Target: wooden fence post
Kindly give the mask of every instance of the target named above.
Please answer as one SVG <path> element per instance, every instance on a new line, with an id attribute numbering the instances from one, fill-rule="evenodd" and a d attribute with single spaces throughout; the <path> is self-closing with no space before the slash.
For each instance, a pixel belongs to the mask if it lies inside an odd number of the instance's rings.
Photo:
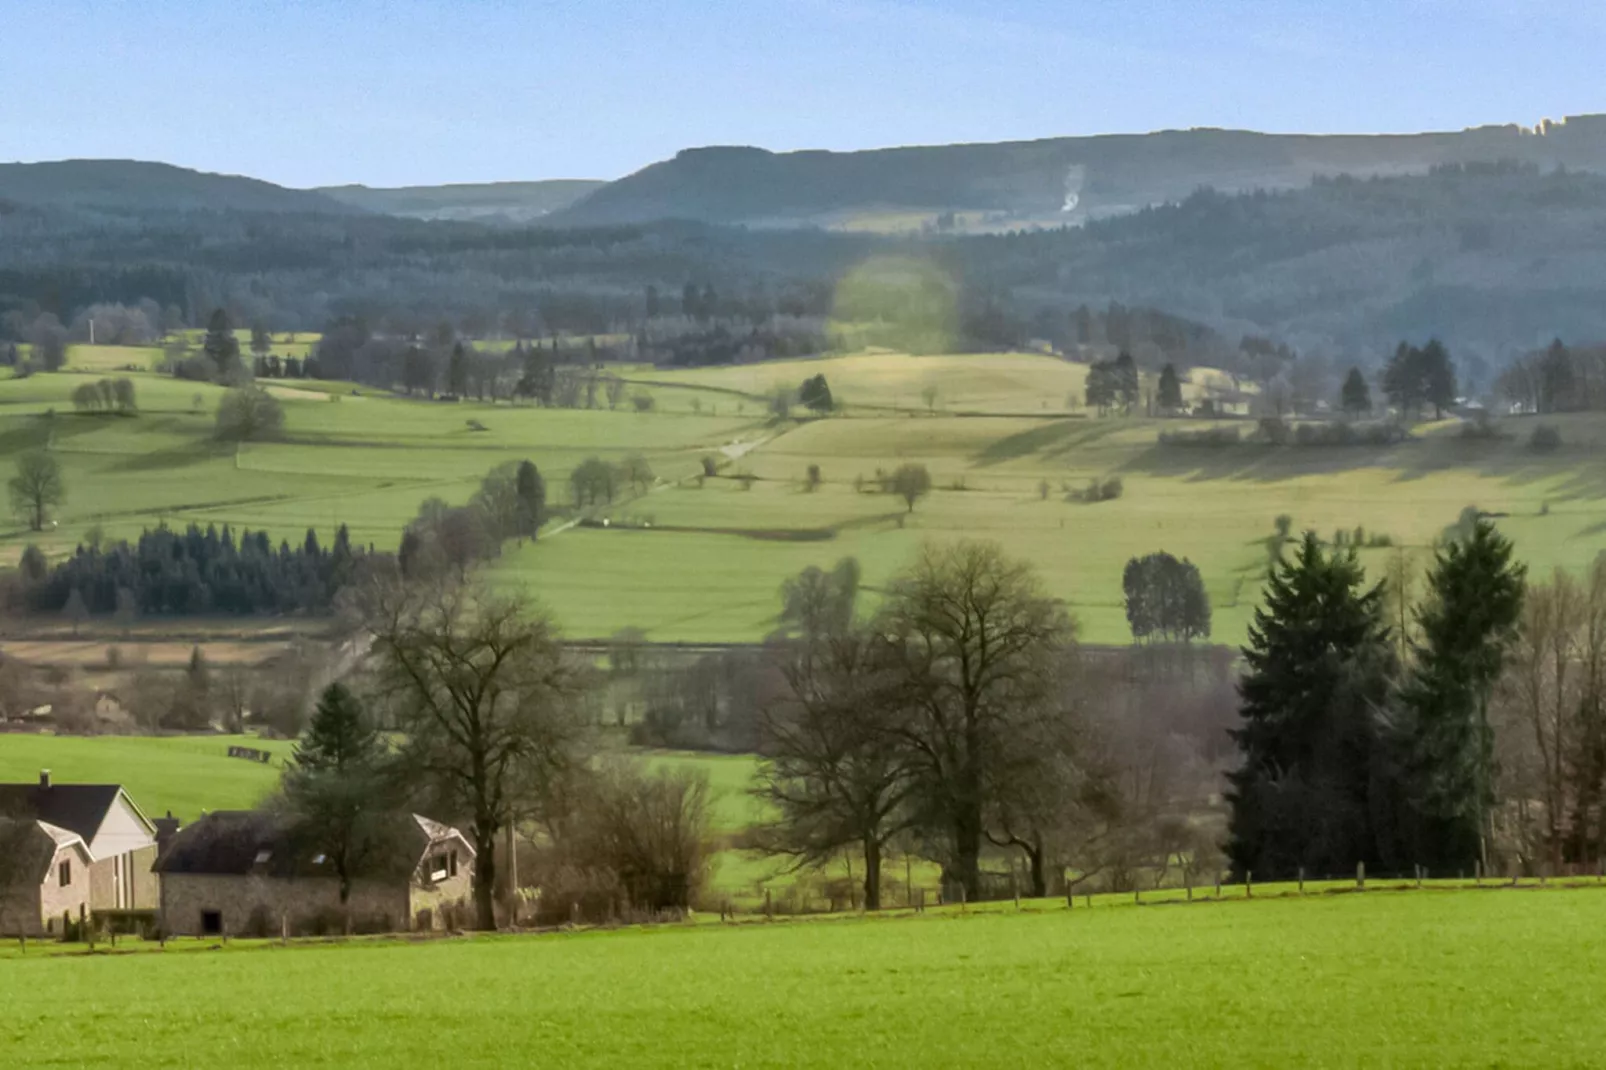
<path id="1" fill-rule="evenodd" d="M 772 895 L 770 889 L 766 886 L 765 893 L 765 904 L 764 909 L 766 918 L 773 918 L 773 912 Z"/>
<path id="2" fill-rule="evenodd" d="M 1297 881 L 1299 894 L 1303 895 L 1305 890 L 1304 886 L 1305 882 L 1305 871 L 1303 866 L 1299 866 L 1297 872 Z"/>
<path id="3" fill-rule="evenodd" d="M 1193 892 L 1191 878 L 1191 872 L 1188 868 L 1184 867 L 1183 874 L 1185 885 L 1187 901 L 1191 902 L 1193 898 Z"/>
<path id="4" fill-rule="evenodd" d="M 961 908 L 961 913 L 968 913 L 968 889 L 961 883 L 959 887 L 960 894 Z"/>
<path id="5" fill-rule="evenodd" d="M 1475 860 L 1474 873 L 1475 886 L 1481 887 L 1483 875 L 1483 864 L 1481 859 Z"/>
<path id="6" fill-rule="evenodd" d="M 1252 898 L 1252 871 L 1246 870 L 1245 877 L 1246 898 Z"/>
<path id="7" fill-rule="evenodd" d="M 1221 874 L 1218 869 L 1215 874 L 1214 889 L 1214 898 L 1218 900 L 1221 899 Z"/>
<path id="8" fill-rule="evenodd" d="M 1356 880 L 1357 890 L 1364 891 L 1366 879 L 1366 869 L 1364 861 L 1357 863 Z"/>

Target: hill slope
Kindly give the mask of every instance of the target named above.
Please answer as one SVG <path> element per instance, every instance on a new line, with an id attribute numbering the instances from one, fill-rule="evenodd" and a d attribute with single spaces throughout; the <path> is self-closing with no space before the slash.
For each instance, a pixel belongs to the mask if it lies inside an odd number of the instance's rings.
<path id="1" fill-rule="evenodd" d="M 447 220 L 510 224 L 527 223 L 568 207 L 606 184 L 596 180 L 551 180 L 543 181 L 377 188 L 360 185 L 325 187 L 313 191 L 348 205 L 379 214 L 429 220 Z"/>
<path id="2" fill-rule="evenodd" d="M 198 210 L 285 213 L 353 214 L 359 210 L 316 192 L 289 189 L 249 177 L 202 172 L 162 163 L 126 160 L 68 160 L 37 163 L 0 163 L 0 199 L 22 204 L 69 208 L 93 208 L 123 211 L 181 211 Z"/>
<path id="3" fill-rule="evenodd" d="M 1606 116 L 1589 116 L 1528 130 L 1515 126 L 1483 127 L 1459 132 L 1377 136 L 1278 135 L 1211 129 L 1000 143 L 897 148 L 845 153 L 806 151 L 779 154 L 748 146 L 690 149 L 601 188 L 552 219 L 562 225 L 615 224 L 677 218 L 726 223 L 800 224 L 837 222 L 852 214 L 897 211 L 1000 213 L 1020 221 L 1076 221 L 1182 198 L 1204 185 L 1228 191 L 1298 187 L 1323 174 L 1385 175 L 1426 170 L 1434 164 L 1512 159 L 1552 166 L 1606 170 Z"/>

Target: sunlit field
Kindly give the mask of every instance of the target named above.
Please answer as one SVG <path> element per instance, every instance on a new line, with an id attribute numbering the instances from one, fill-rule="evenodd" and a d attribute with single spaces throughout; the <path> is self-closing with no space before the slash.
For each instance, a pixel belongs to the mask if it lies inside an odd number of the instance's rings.
<path id="1" fill-rule="evenodd" d="M 178 940 L 159 952 L 67 957 L 0 951 L 0 1002 L 8 1010 L 0 1047 L 6 1066 L 392 1066 L 439 1060 L 458 1066 L 1010 1065 L 1262 1067 L 1315 1066 L 1585 1066 L 1597 1064 L 1606 991 L 1597 978 L 1606 891 L 1416 891 L 1066 911 L 1062 902 L 1040 902 L 961 915 L 951 908 L 916 918 L 776 922 L 431 941 L 250 947 L 196 954 L 210 943 Z"/>
<path id="2" fill-rule="evenodd" d="M 989 537 L 1034 563 L 1052 593 L 1068 602 L 1090 642 L 1126 641 L 1120 572 L 1129 557 L 1161 549 L 1197 563 L 1213 600 L 1216 640 L 1239 643 L 1259 593 L 1277 516 L 1329 536 L 1340 528 L 1392 543 L 1360 554 L 1375 576 L 1397 546 L 1424 563 L 1434 542 L 1468 505 L 1493 513 L 1536 574 L 1583 566 L 1606 544 L 1606 481 L 1595 458 L 1606 439 L 1606 422 L 1587 414 L 1549 420 L 1564 436 L 1560 450 L 1537 454 L 1526 445 L 1532 421 L 1505 420 L 1506 438 L 1464 439 L 1454 421 L 1418 427 L 1414 440 L 1392 447 L 1165 447 L 1157 442 L 1161 430 L 1210 426 L 1202 422 L 1102 417 L 1066 405 L 1084 386 L 1085 366 L 1034 354 L 922 357 L 874 354 L 692 370 L 623 369 L 628 394 L 617 409 L 579 411 L 406 399 L 342 383 L 299 381 L 268 384 L 286 409 L 283 438 L 235 447 L 212 438 L 219 388 L 133 372 L 141 413 L 132 417 L 76 414 L 67 399 L 82 377 L 65 372 L 0 382 L 0 464 L 27 448 L 47 446 L 62 464 L 68 497 L 46 532 L 4 531 L 0 558 L 11 560 L 32 540 L 54 555 L 68 552 L 92 526 L 115 538 L 161 523 L 265 528 L 274 539 L 299 540 L 310 526 L 326 541 L 343 522 L 358 542 L 389 550 L 427 496 L 464 503 L 491 466 L 528 457 L 540 467 L 559 512 L 570 500 L 567 475 L 584 459 L 646 455 L 660 483 L 643 495 L 627 494 L 597 514 L 609 527 L 568 527 L 560 516 L 536 544 L 508 545 L 490 575 L 533 592 L 573 638 L 601 638 L 634 626 L 656 641 L 746 642 L 773 630 L 779 584 L 802 568 L 855 555 L 863 566 L 869 599 L 930 540 Z M 767 412 L 766 394 L 823 372 L 845 409 L 839 417 L 775 421 Z M 910 512 L 899 498 L 877 492 L 876 475 L 910 461 L 928 466 L 934 490 Z M 1080 499 L 1089 481 L 1121 480 L 1120 498 L 1092 503 Z M 114 368 L 123 356 L 75 347 L 76 364 Z M 700 479 L 705 456 L 718 461 L 719 475 Z M 822 483 L 808 488 L 809 466 L 818 465 Z M 637 411 L 634 396 L 651 398 L 652 411 Z"/>

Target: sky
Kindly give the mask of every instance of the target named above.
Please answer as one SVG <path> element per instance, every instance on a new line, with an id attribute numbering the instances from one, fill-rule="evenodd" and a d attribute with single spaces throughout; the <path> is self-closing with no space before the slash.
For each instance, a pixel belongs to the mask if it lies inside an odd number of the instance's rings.
<path id="1" fill-rule="evenodd" d="M 894 145 L 1007 140 L 1209 126 L 1310 133 L 1417 132 L 1606 112 L 1606 0 L 662 0 L 0 0 L 0 161 L 88 158 L 143 158 L 303 187 L 356 182 L 377 186 L 555 178 L 617 178 L 687 147 L 715 144 L 846 150 Z"/>

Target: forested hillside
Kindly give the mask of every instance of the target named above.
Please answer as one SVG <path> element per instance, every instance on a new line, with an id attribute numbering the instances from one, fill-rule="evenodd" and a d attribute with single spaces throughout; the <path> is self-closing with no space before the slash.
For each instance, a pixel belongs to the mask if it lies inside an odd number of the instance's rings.
<path id="1" fill-rule="evenodd" d="M 1485 127 L 1458 132 L 1395 136 L 1270 135 L 1247 131 L 1208 129 L 1003 143 L 912 147 L 841 153 L 806 151 L 779 154 L 745 146 L 691 149 L 604 187 L 557 217 L 568 225 L 617 224 L 675 217 L 721 223 L 828 224 L 894 210 L 997 213 L 993 228 L 1019 222 L 1081 221 L 1184 198 L 1202 186 L 1232 192 L 1302 187 L 1318 176 L 1417 174 L 1439 164 L 1511 159 L 1548 167 L 1606 168 L 1606 118 L 1589 116 L 1527 130 L 1514 126 Z"/>
<path id="2" fill-rule="evenodd" d="M 623 335 L 650 342 L 665 331 L 708 335 L 697 361 L 741 359 L 745 337 L 779 330 L 775 317 L 806 318 L 820 344 L 891 344 L 898 348 L 1008 349 L 1033 342 L 1139 345 L 1147 336 L 1114 337 L 1090 330 L 1088 309 L 1151 308 L 1210 329 L 1234 346 L 1242 336 L 1262 337 L 1325 360 L 1375 365 L 1402 338 L 1442 337 L 1485 386 L 1509 358 L 1559 338 L 1586 343 L 1606 333 L 1606 177 L 1508 162 L 1445 166 L 1421 176 L 1323 179 L 1295 191 L 1234 195 L 1201 190 L 1181 202 L 1080 226 L 994 235 L 883 235 L 664 223 L 595 228 L 501 227 L 370 214 L 80 206 L 90 202 L 0 204 L 0 341 L 27 342 L 29 326 L 46 313 L 67 324 L 92 304 L 153 302 L 176 322 L 198 327 L 213 307 L 226 307 L 236 324 L 316 331 L 341 318 L 359 317 L 384 334 L 419 334 L 447 319 L 470 337 L 531 337 L 557 332 Z M 922 320 L 918 339 L 837 331 L 843 321 L 880 324 Z M 796 355 L 796 347 L 758 355 Z"/>

